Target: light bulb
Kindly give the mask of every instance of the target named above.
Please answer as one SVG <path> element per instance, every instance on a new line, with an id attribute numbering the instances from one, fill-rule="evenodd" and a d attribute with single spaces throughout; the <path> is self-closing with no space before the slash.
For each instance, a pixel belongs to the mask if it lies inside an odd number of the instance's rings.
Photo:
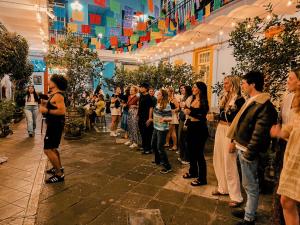
<path id="1" fill-rule="evenodd" d="M 182 48 L 183 51 L 185 47 L 184 46 L 180 47 Z"/>
<path id="2" fill-rule="evenodd" d="M 251 25 L 249 24 L 248 23 L 247 28 L 251 28 Z"/>
<path id="3" fill-rule="evenodd" d="M 272 17 L 269 13 L 266 18 L 267 20 L 271 20 Z"/>
<path id="4" fill-rule="evenodd" d="M 221 30 L 220 32 L 219 32 L 220 37 L 221 36 L 225 33 Z"/>
<path id="5" fill-rule="evenodd" d="M 210 41 L 210 37 L 209 38 L 208 36 L 207 41 Z"/>
<path id="6" fill-rule="evenodd" d="M 176 47 L 178 47 L 178 45 L 180 44 L 176 43 Z"/>
<path id="7" fill-rule="evenodd" d="M 234 23 L 233 21 L 231 24 L 232 27 L 235 27 L 236 25 L 235 21 Z"/>
<path id="8" fill-rule="evenodd" d="M 292 5 L 292 1 L 290 0 L 289 0 L 287 4 L 287 6 L 291 6 Z"/>
<path id="9" fill-rule="evenodd" d="M 192 41 L 189 43 L 192 45 L 195 43 Z"/>
<path id="10" fill-rule="evenodd" d="M 171 49 L 168 51 L 172 52 L 174 50 Z"/>
<path id="11" fill-rule="evenodd" d="M 41 23 L 42 21 L 41 15 L 38 11 L 36 17 L 37 15 L 37 19 L 38 23 Z"/>

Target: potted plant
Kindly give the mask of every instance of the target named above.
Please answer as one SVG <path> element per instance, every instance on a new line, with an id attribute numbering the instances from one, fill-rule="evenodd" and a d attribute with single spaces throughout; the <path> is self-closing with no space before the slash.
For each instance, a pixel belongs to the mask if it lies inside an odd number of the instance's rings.
<path id="1" fill-rule="evenodd" d="M 8 136 L 8 135 L 13 133 L 10 127 L 10 126 L 13 116 L 15 109 L 15 105 L 13 101 L 6 100 L 2 100 L 1 102 L 0 100 L 0 137 L 2 138 Z"/>
<path id="2" fill-rule="evenodd" d="M 80 139 L 82 135 L 82 131 L 84 127 L 84 119 L 80 117 L 76 117 L 78 118 L 71 118 L 67 120 L 65 127 L 65 139 L 73 140 L 76 139 Z"/>

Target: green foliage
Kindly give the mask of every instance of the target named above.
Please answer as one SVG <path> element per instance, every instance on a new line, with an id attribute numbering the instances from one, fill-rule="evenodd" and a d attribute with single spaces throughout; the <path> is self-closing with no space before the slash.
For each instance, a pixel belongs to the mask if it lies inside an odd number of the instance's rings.
<path id="1" fill-rule="evenodd" d="M 177 65 L 173 65 L 170 63 L 166 63 L 160 62 L 157 66 L 149 65 L 144 64 L 139 66 L 136 70 L 131 71 L 117 68 L 116 69 L 113 79 L 107 79 L 105 80 L 109 88 L 116 85 L 123 86 L 134 85 L 138 85 L 143 82 L 148 82 L 152 88 L 158 89 L 162 87 L 166 87 L 171 86 L 176 89 L 182 84 L 190 85 L 194 82 L 203 78 L 203 74 L 194 72 L 192 66 L 187 64 Z"/>
<path id="2" fill-rule="evenodd" d="M 273 100 L 277 100 L 285 89 L 287 74 L 290 68 L 292 62 L 296 61 L 299 54 L 300 47 L 299 30 L 300 22 L 295 18 L 282 18 L 277 15 L 272 13 L 272 5 L 268 5 L 265 10 L 270 13 L 272 19 L 268 20 L 257 17 L 253 18 L 248 18 L 238 24 L 234 31 L 230 33 L 229 45 L 234 48 L 233 54 L 238 64 L 232 70 L 232 74 L 240 76 L 252 70 L 257 70 L 263 72 L 265 75 L 265 91 L 270 93 Z M 279 33 L 268 38 L 265 34 L 271 29 L 282 29 Z"/>
<path id="3" fill-rule="evenodd" d="M 29 62 L 28 57 L 29 47 L 27 42 L 25 38 L 15 33 L 11 33 L 6 31 L 1 31 L 0 34 L 0 80 L 6 74 L 8 74 L 13 83 L 15 87 L 19 89 L 23 89 L 28 82 L 33 71 L 33 65 Z"/>
<path id="4" fill-rule="evenodd" d="M 9 123 L 12 118 L 14 114 L 15 109 L 15 105 L 13 101 L 5 100 L 1 100 L 0 103 L 0 126 L 1 128 L 4 124 Z"/>
<path id="5" fill-rule="evenodd" d="M 87 87 L 92 84 L 92 78 L 102 78 L 103 63 L 101 61 L 98 57 L 97 53 L 92 50 L 87 48 L 81 37 L 77 37 L 70 33 L 67 33 L 65 39 L 59 41 L 58 45 L 51 46 L 49 53 L 46 59 L 47 64 L 50 68 L 53 67 L 57 67 L 66 69 L 66 75 L 68 79 L 68 87 L 67 94 L 71 97 L 73 107 L 77 103 L 79 99 L 79 95 L 85 90 L 87 90 Z"/>

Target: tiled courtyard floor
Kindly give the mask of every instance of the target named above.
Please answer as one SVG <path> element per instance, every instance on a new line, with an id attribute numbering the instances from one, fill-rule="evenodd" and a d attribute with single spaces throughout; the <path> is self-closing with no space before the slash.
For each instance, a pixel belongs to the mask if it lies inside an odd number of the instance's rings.
<path id="1" fill-rule="evenodd" d="M 8 138 L 0 140 L 0 155 L 5 153 L 10 158 L 8 163 L 0 166 L 0 173 L 1 179 L 8 179 L 20 183 L 21 187 L 12 184 L 11 191 L 2 191 L 3 187 L 9 188 L 9 183 L 0 183 L 0 224 L 26 224 L 22 218 L 36 220 L 36 224 L 41 225 L 122 225 L 130 224 L 127 219 L 139 209 L 159 209 L 163 220 L 166 225 L 230 225 L 237 221 L 230 216 L 230 210 L 227 206 L 228 199 L 224 197 L 220 199 L 212 197 L 211 193 L 216 184 L 212 166 L 212 140 L 208 143 L 206 152 L 208 165 L 208 175 L 209 186 L 192 188 L 187 181 L 181 178 L 187 167 L 183 167 L 177 160 L 178 155 L 174 152 L 168 152 L 173 168 L 173 172 L 166 175 L 159 174 L 160 169 L 152 164 L 152 155 L 144 156 L 135 150 L 131 150 L 122 144 L 117 144 L 115 138 L 109 137 L 107 133 L 100 133 L 94 132 L 86 133 L 82 139 L 70 141 L 63 140 L 61 147 L 62 153 L 62 161 L 65 167 L 66 179 L 64 183 L 48 185 L 43 183 L 39 198 L 37 215 L 25 216 L 28 204 L 18 205 L 28 199 L 31 192 L 26 188 L 34 177 L 33 168 L 37 173 L 45 170 L 37 166 L 44 161 L 41 157 L 42 139 L 40 135 L 31 140 L 25 137 L 24 126 L 20 125 L 15 134 Z M 257 224 L 268 224 L 271 207 L 271 196 L 262 196 Z M 38 192 L 37 187 L 32 192 Z"/>
<path id="2" fill-rule="evenodd" d="M 212 198 L 211 193 L 216 183 L 212 168 L 211 153 L 208 153 L 209 175 L 210 186 L 191 188 L 189 182 L 180 178 L 187 168 L 182 167 L 177 160 L 176 152 L 168 152 L 175 172 L 165 175 L 159 173 L 160 168 L 152 165 L 152 155 L 145 156 L 121 144 L 116 144 L 116 140 L 103 133 L 86 134 L 82 140 L 74 141 L 65 141 L 62 147 L 63 163 L 65 167 L 66 175 L 65 183 L 53 185 L 43 185 L 38 212 L 37 224 L 62 225 L 88 224 L 99 225 L 122 225 L 128 224 L 128 216 L 139 209 L 159 209 L 166 225 L 222 225 L 231 224 L 235 222 L 230 215 L 230 211 L 225 201 Z M 259 219 L 262 224 L 266 224 L 267 219 L 264 211 Z M 211 149 L 211 143 L 207 146 Z"/>

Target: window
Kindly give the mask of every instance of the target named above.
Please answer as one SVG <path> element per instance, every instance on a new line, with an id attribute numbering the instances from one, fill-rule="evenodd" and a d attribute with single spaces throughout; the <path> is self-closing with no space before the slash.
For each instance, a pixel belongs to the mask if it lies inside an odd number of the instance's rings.
<path id="1" fill-rule="evenodd" d="M 209 48 L 204 48 L 198 49 L 194 51 L 194 65 L 195 71 L 197 74 L 201 74 L 201 76 L 196 79 L 203 82 L 207 84 L 208 90 L 208 97 L 210 102 L 211 95 L 212 77 L 213 57 L 213 47 L 207 47 Z"/>

